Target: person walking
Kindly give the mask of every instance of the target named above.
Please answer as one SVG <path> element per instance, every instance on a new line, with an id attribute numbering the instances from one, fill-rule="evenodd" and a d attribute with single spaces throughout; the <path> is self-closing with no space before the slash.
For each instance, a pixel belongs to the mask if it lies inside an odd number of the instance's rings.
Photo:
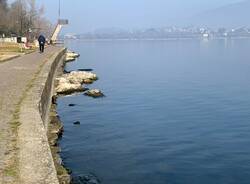
<path id="1" fill-rule="evenodd" d="M 45 41 L 46 43 L 46 38 L 42 35 L 40 35 L 38 39 L 40 52 L 41 53 L 45 52 L 44 51 Z"/>

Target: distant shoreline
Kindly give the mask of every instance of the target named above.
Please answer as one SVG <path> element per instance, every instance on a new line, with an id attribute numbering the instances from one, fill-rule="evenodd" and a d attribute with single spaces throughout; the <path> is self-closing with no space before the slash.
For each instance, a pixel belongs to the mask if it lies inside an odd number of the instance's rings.
<path id="1" fill-rule="evenodd" d="M 137 39 L 121 38 L 117 39 L 111 38 L 93 39 L 65 39 L 65 41 L 164 41 L 181 40 L 235 40 L 250 39 L 250 37 L 210 37 L 206 38 L 200 37 L 201 38 L 196 37 L 194 38 L 161 38 L 157 39 L 153 38 Z"/>

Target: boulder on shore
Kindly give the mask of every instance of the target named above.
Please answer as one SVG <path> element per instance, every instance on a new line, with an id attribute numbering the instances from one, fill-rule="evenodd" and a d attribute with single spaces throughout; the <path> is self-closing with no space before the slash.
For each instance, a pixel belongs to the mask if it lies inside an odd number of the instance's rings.
<path id="1" fill-rule="evenodd" d="M 102 182 L 93 174 L 87 174 L 89 175 L 77 176 L 73 177 L 72 179 L 74 184 L 99 184 Z"/>
<path id="2" fill-rule="evenodd" d="M 66 56 L 65 61 L 68 62 L 75 61 L 77 59 L 73 57 Z"/>
<path id="3" fill-rule="evenodd" d="M 95 98 L 104 97 L 105 95 L 100 91 L 102 90 L 96 89 L 90 89 L 92 90 L 88 90 L 85 94 L 87 96 L 89 96 Z"/>
<path id="4" fill-rule="evenodd" d="M 66 56 L 66 60 L 65 58 L 66 62 L 70 62 L 73 61 L 81 55 L 71 51 L 67 51 Z"/>
<path id="5" fill-rule="evenodd" d="M 80 57 L 80 54 L 76 53 L 72 51 L 70 51 L 68 50 L 66 54 L 69 58 L 70 57 L 76 58 Z"/>
<path id="6" fill-rule="evenodd" d="M 66 82 L 64 83 L 60 83 L 56 88 L 56 93 L 59 94 L 71 94 L 77 92 L 82 92 L 84 91 L 84 87 L 80 84 L 73 84 Z"/>
<path id="7" fill-rule="evenodd" d="M 60 77 L 56 79 L 56 87 L 55 89 L 57 94 L 70 94 L 76 92 L 81 92 L 85 91 L 83 84 L 88 82 L 89 83 L 95 81 L 93 80 L 97 80 L 97 78 L 96 74 L 89 72 L 78 71 L 74 71 L 66 74 L 64 74 Z"/>
<path id="8" fill-rule="evenodd" d="M 95 74 L 91 72 L 77 71 L 73 71 L 67 74 L 65 74 L 61 77 L 68 79 L 67 80 L 71 82 L 69 83 L 75 83 L 73 84 L 79 83 L 83 84 L 85 82 L 83 81 L 90 80 L 94 81 L 98 79 L 96 74 Z"/>
<path id="9" fill-rule="evenodd" d="M 82 82 L 85 84 L 92 84 L 93 82 L 94 81 L 90 79 L 86 79 Z"/>
<path id="10" fill-rule="evenodd" d="M 76 125 L 80 125 L 81 124 L 80 121 L 76 121 L 72 124 Z"/>

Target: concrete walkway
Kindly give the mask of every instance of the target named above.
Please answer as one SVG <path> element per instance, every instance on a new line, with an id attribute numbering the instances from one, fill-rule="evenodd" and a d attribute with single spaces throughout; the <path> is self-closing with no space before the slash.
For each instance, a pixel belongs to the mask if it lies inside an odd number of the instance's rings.
<path id="1" fill-rule="evenodd" d="M 16 109 L 20 102 L 23 94 L 27 88 L 27 85 L 30 85 L 30 82 L 35 74 L 39 71 L 39 68 L 46 59 L 50 57 L 56 52 L 61 49 L 58 47 L 51 46 L 45 49 L 45 53 L 41 54 L 37 52 L 20 57 L 0 64 L 0 125 L 0 183 L 7 183 L 3 178 L 3 172 L 8 162 L 9 156 L 13 150 L 7 145 L 13 144 L 13 140 L 15 139 L 15 134 L 13 137 L 13 127 L 11 127 L 13 119 L 15 118 Z M 10 179 L 11 181 L 11 175 L 14 174 L 9 171 Z"/>

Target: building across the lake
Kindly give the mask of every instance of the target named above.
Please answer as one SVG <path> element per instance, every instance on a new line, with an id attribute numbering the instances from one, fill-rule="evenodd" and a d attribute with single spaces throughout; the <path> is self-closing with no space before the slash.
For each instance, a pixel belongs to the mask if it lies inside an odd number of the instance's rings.
<path id="1" fill-rule="evenodd" d="M 250 28 L 238 28 L 228 29 L 224 28 L 214 29 L 202 27 L 194 27 L 190 26 L 190 27 L 179 28 L 174 26 L 175 27 L 152 28 L 147 29 L 131 30 L 126 30 L 114 28 L 100 29 L 99 30 L 82 34 L 68 34 L 64 35 L 64 39 L 158 39 L 191 38 L 232 38 L 243 37 L 250 38 Z"/>

